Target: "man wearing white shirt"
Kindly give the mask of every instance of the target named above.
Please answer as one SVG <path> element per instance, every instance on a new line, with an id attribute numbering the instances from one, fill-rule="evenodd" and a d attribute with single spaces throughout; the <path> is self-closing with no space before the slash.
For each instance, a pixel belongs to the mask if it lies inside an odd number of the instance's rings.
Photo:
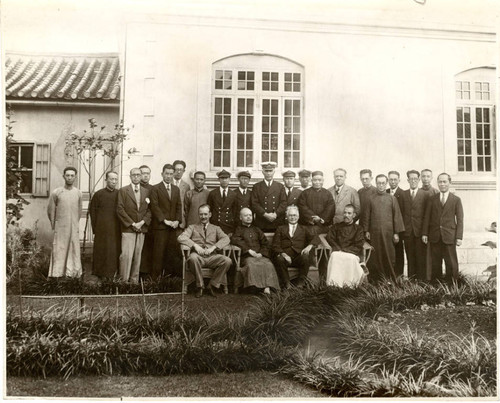
<path id="1" fill-rule="evenodd" d="M 177 231 L 177 235 L 179 235 L 182 229 L 186 227 L 186 221 L 184 213 L 184 201 L 186 192 L 191 188 L 189 184 L 182 179 L 184 172 L 185 174 L 186 164 L 183 160 L 177 160 L 173 162 L 174 172 L 173 179 L 172 183 L 179 188 L 180 192 L 182 212 L 182 220 Z"/>
<path id="2" fill-rule="evenodd" d="M 239 187 L 235 190 L 236 198 L 235 218 L 235 222 L 239 223 L 239 213 L 243 208 L 247 208 L 251 209 L 251 195 L 252 191 L 248 187 L 251 177 L 250 172 L 246 171 L 242 171 L 237 174 L 237 176 L 239 183 Z"/>
<path id="3" fill-rule="evenodd" d="M 235 192 L 229 189 L 230 173 L 224 169 L 216 174 L 219 178 L 220 186 L 210 192 L 207 199 L 207 203 L 210 207 L 211 211 L 211 215 L 210 222 L 215 225 L 219 226 L 224 232 L 230 236 L 233 232 L 235 228 L 236 204 L 236 196 Z"/>
<path id="4" fill-rule="evenodd" d="M 297 205 L 297 201 L 302 191 L 302 190 L 294 187 L 295 177 L 296 176 L 295 172 L 289 170 L 282 173 L 285 188 L 285 192 L 287 201 L 287 206 L 293 205 Z"/>

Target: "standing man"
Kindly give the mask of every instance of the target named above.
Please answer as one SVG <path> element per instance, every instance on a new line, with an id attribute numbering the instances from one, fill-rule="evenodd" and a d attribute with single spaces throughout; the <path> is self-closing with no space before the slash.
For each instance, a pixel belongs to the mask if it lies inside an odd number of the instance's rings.
<path id="1" fill-rule="evenodd" d="M 421 171 L 421 177 L 422 185 L 421 189 L 427 193 L 429 197 L 439 193 L 439 190 L 435 188 L 431 185 L 432 178 L 433 178 L 431 169 L 425 169 Z M 432 277 L 432 263 L 430 243 L 428 243 L 426 247 L 426 280 L 430 281 Z"/>
<path id="2" fill-rule="evenodd" d="M 94 238 L 93 253 L 93 263 L 92 274 L 102 279 L 112 279 L 118 271 L 119 266 L 120 246 L 121 241 L 120 224 L 116 213 L 118 192 L 116 189 L 118 182 L 118 175 L 115 171 L 106 172 L 105 180 L 106 187 L 96 192 L 91 199 L 89 206 L 89 211 Z"/>
<path id="3" fill-rule="evenodd" d="M 140 278 L 146 279 L 150 276 L 152 262 L 153 244 L 154 243 L 152 230 L 148 230 L 148 231 L 145 235 L 144 243 L 142 251 L 140 271 Z M 141 180 L 140 185 L 146 189 L 151 193 L 153 187 L 150 183 L 151 171 L 150 167 L 146 165 L 139 166 L 141 173 Z"/>
<path id="4" fill-rule="evenodd" d="M 459 269 L 456 247 L 462 245 L 463 233 L 463 220 L 464 214 L 461 199 L 448 191 L 451 183 L 451 177 L 446 173 L 441 173 L 438 177 L 438 185 L 440 193 L 435 195 L 430 198 L 426 208 L 422 233 L 422 241 L 426 244 L 430 242 L 431 253 L 432 257 L 432 275 L 431 280 L 438 280 L 442 279 L 442 261 L 445 260 L 446 271 L 445 280 L 449 281 L 458 279 Z"/>
<path id="5" fill-rule="evenodd" d="M 372 171 L 369 169 L 364 169 L 360 171 L 360 180 L 362 184 L 362 189 L 361 187 L 358 191 L 360 202 L 359 218 L 361 222 L 365 207 L 368 201 L 371 197 L 377 193 L 377 188 L 371 184 L 372 180 Z"/>
<path id="6" fill-rule="evenodd" d="M 370 281 L 374 282 L 378 282 L 385 279 L 390 280 L 395 280 L 397 276 L 395 269 L 395 251 L 394 244 L 399 242 L 399 233 L 404 231 L 404 225 L 398 203 L 395 198 L 386 192 L 386 188 L 388 179 L 386 175 L 381 174 L 376 176 L 377 193 L 368 200 L 366 204 L 364 217 L 361 224 L 365 233 L 365 239 L 370 242 L 374 249 L 372 256 L 368 263 Z"/>
<path id="7" fill-rule="evenodd" d="M 295 172 L 289 170 L 282 173 L 285 188 L 285 192 L 287 204 L 287 206 L 293 205 L 297 205 L 298 199 L 302 191 L 302 190 L 294 187 L 295 177 L 296 176 Z"/>
<path id="8" fill-rule="evenodd" d="M 398 202 L 399 208 L 402 213 L 403 201 L 403 195 L 404 191 L 399 187 L 400 180 L 400 176 L 399 172 L 395 171 L 389 171 L 388 175 L 389 187 L 390 188 L 385 191 L 395 197 Z M 395 271 L 397 276 L 403 275 L 404 269 L 404 256 L 403 237 L 403 233 L 399 234 L 399 242 L 395 244 Z"/>
<path id="9" fill-rule="evenodd" d="M 236 196 L 235 209 L 235 222 L 238 223 L 239 217 L 239 213 L 243 208 L 247 208 L 251 209 L 251 197 L 252 191 L 248 187 L 251 176 L 250 172 L 246 171 L 242 171 L 237 174 L 237 176 L 239 183 L 239 187 L 234 191 Z"/>
<path id="10" fill-rule="evenodd" d="M 206 187 L 205 184 L 206 177 L 205 173 L 201 171 L 196 171 L 193 177 L 194 188 L 187 191 L 184 198 L 184 215 L 186 222 L 187 227 L 188 225 L 199 223 L 199 215 L 198 208 L 202 205 L 207 203 L 208 196 L 210 192 Z"/>
<path id="11" fill-rule="evenodd" d="M 265 232 L 275 232 L 276 228 L 282 223 L 286 207 L 286 198 L 284 186 L 280 183 L 273 180 L 276 166 L 276 162 L 265 162 L 261 164 L 264 180 L 255 184 L 252 191 L 251 199 L 252 211 L 256 214 L 255 225 Z"/>
<path id="12" fill-rule="evenodd" d="M 405 230 L 403 234 L 408 267 L 408 277 L 420 280 L 426 280 L 426 273 L 425 269 L 426 259 L 426 246 L 422 241 L 422 231 L 425 209 L 429 196 L 428 193 L 418 188 L 420 177 L 420 173 L 415 170 L 411 170 L 406 173 L 410 187 L 411 188 L 403 192 L 402 200 L 403 204 L 402 212 Z"/>
<path id="13" fill-rule="evenodd" d="M 184 212 L 184 205 L 183 205 L 185 194 L 190 188 L 190 185 L 182 179 L 184 173 L 186 168 L 186 163 L 182 160 L 177 160 L 173 162 L 174 171 L 173 184 L 179 188 L 182 208 L 181 212 L 182 216 L 182 220 L 177 231 L 178 236 L 183 228 L 184 229 L 186 225 L 186 219 L 183 214 Z"/>
<path id="14" fill-rule="evenodd" d="M 179 243 L 192 249 L 187 262 L 187 268 L 185 280 L 187 286 L 195 280 L 197 288 L 196 298 L 202 297 L 204 286 L 202 268 L 205 267 L 215 270 L 208 285 L 208 290 L 211 296 L 216 297 L 215 290 L 221 287 L 219 285 L 227 285 L 226 273 L 229 269 L 231 265 L 231 259 L 223 255 L 216 253 L 230 243 L 230 238 L 217 226 L 210 223 L 209 221 L 211 214 L 209 205 L 206 204 L 199 207 L 199 216 L 200 220 L 198 224 L 190 225 L 178 238 Z"/>
<path id="15" fill-rule="evenodd" d="M 291 287 L 288 271 L 289 266 L 297 267 L 299 271 L 299 275 L 295 283 L 296 287 L 303 287 L 308 274 L 311 261 L 310 252 L 313 248 L 319 244 L 319 240 L 309 227 L 298 224 L 299 218 L 299 209 L 293 205 L 286 208 L 286 218 L 287 224 L 281 226 L 277 229 L 273 239 L 272 247 L 274 255 L 273 259 L 281 287 L 287 289 Z"/>
<path id="16" fill-rule="evenodd" d="M 138 283 L 139 278 L 141 257 L 144 240 L 144 235 L 148 230 L 151 219 L 149 192 L 146 188 L 140 186 L 141 172 L 139 168 L 133 168 L 130 172 L 131 184 L 122 188 L 118 191 L 117 204 L 117 214 L 120 221 L 121 233 L 121 243 L 120 268 L 119 272 L 121 280 L 127 282 Z"/>
<path id="17" fill-rule="evenodd" d="M 220 187 L 212 190 L 208 195 L 207 204 L 210 206 L 211 214 L 210 222 L 215 225 L 218 226 L 229 236 L 234 232 L 235 226 L 235 218 L 238 214 L 235 212 L 236 202 L 236 195 L 233 191 L 229 189 L 229 179 L 231 174 L 227 171 L 223 169 L 223 170 L 217 173 L 220 183 Z"/>
<path id="18" fill-rule="evenodd" d="M 299 181 L 301 185 L 299 188 L 299 190 L 303 191 L 312 186 L 311 181 L 311 172 L 308 170 L 304 169 L 298 172 L 299 176 Z"/>
<path id="19" fill-rule="evenodd" d="M 53 245 L 48 276 L 51 277 L 80 277 L 82 274 L 82 268 L 80 254 L 79 227 L 79 222 L 82 210 L 82 194 L 80 190 L 73 186 L 77 173 L 76 167 L 66 167 L 63 172 L 63 177 L 66 184 L 62 187 L 56 188 L 50 196 L 47 212 L 54 234 Z"/>
<path id="20" fill-rule="evenodd" d="M 358 192 L 353 188 L 345 184 L 346 176 L 346 170 L 342 168 L 337 168 L 334 172 L 335 185 L 328 189 L 332 194 L 335 204 L 335 214 L 333 220 L 333 224 L 344 222 L 344 208 L 349 204 L 354 206 L 355 217 L 360 213 L 360 202 Z"/>
<path id="21" fill-rule="evenodd" d="M 300 223 L 309 227 L 313 234 L 317 235 L 327 233 L 329 227 L 332 223 L 335 210 L 335 205 L 332 194 L 327 190 L 323 188 L 324 177 L 322 171 L 314 171 L 312 174 L 312 187 L 302 192 L 298 200 L 298 205 L 300 212 Z M 317 262 L 319 274 L 320 285 L 325 284 L 328 261 L 325 255 Z"/>
<path id="22" fill-rule="evenodd" d="M 182 265 L 182 258 L 180 248 L 176 240 L 176 231 L 182 219 L 182 205 L 180 197 L 180 189 L 172 184 L 174 173 L 174 167 L 170 164 L 164 164 L 162 171 L 162 182 L 154 186 L 151 195 L 152 227 L 154 234 L 153 259 L 151 275 L 154 281 L 163 275 L 164 268 L 168 274 L 180 274 Z"/>

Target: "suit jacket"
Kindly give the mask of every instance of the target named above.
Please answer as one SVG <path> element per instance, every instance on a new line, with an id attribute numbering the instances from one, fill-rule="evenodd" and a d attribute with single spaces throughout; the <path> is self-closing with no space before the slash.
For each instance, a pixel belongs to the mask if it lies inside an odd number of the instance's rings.
<path id="1" fill-rule="evenodd" d="M 398 185 L 398 187 L 395 193 L 394 192 L 394 196 L 398 202 L 399 207 L 402 214 L 403 204 L 403 198 L 404 190 L 402 190 Z M 388 189 L 386 189 L 386 193 L 392 194 L 390 192 L 390 188 Z"/>
<path id="2" fill-rule="evenodd" d="M 272 249 L 274 254 L 286 253 L 292 258 L 300 254 L 303 249 L 310 244 L 317 246 L 319 243 L 319 238 L 306 226 L 299 224 L 298 223 L 293 237 L 290 237 L 289 232 L 289 224 L 284 224 L 286 225 L 279 226 L 276 231 L 273 238 Z"/>
<path id="3" fill-rule="evenodd" d="M 265 181 L 260 181 L 253 186 L 251 200 L 252 209 L 256 216 L 254 224 L 264 231 L 274 231 L 284 220 L 284 214 L 287 206 L 284 185 L 274 180 L 269 188 Z M 277 215 L 277 219 L 272 222 L 270 222 L 263 217 L 264 213 L 273 213 L 274 211 Z"/>
<path id="4" fill-rule="evenodd" d="M 151 209 L 153 218 L 152 219 L 152 229 L 157 230 L 165 230 L 172 228 L 167 226 L 163 221 L 165 220 L 182 222 L 182 206 L 180 196 L 180 191 L 178 187 L 171 184 L 170 188 L 171 196 L 169 196 L 163 181 L 153 186 L 151 193 Z"/>
<path id="5" fill-rule="evenodd" d="M 209 222 L 218 226 L 226 233 L 233 233 L 235 226 L 236 195 L 235 192 L 227 188 L 227 193 L 225 201 L 223 201 L 220 191 L 220 186 L 210 192 L 207 199 L 207 204 L 210 205 L 212 215 Z"/>
<path id="6" fill-rule="evenodd" d="M 180 244 L 193 248 L 195 244 L 207 249 L 215 245 L 217 249 L 221 249 L 230 244 L 230 238 L 224 233 L 220 227 L 209 223 L 207 226 L 206 237 L 203 229 L 203 225 L 201 223 L 188 226 L 177 239 Z"/>
<path id="7" fill-rule="evenodd" d="M 138 209 L 134 191 L 132 185 L 128 185 L 118 190 L 117 203 L 117 214 L 120 221 L 120 226 L 121 232 L 136 232 L 131 228 L 132 224 L 144 220 L 144 224 L 141 228 L 141 232 L 145 233 L 148 231 L 148 227 L 151 221 L 151 214 L 150 207 L 148 202 L 150 194 L 146 188 L 139 186 L 140 196 L 140 206 Z"/>
<path id="8" fill-rule="evenodd" d="M 421 189 L 416 189 L 416 194 L 414 199 L 411 198 L 411 190 L 410 189 L 403 191 L 403 196 L 401 197 L 402 203 L 402 207 L 401 212 L 402 212 L 405 229 L 404 236 L 408 237 L 413 234 L 416 237 L 420 238 L 422 234 L 422 229 L 426 205 L 429 198 L 429 194 Z"/>
<path id="9" fill-rule="evenodd" d="M 242 208 L 250 208 L 251 210 L 251 198 L 252 192 L 251 190 L 247 188 L 245 193 L 247 194 L 243 195 L 238 186 L 238 188 L 234 190 L 235 196 L 236 194 L 235 209 L 235 223 L 239 223 L 239 214 Z"/>
<path id="10" fill-rule="evenodd" d="M 286 187 L 285 190 L 285 194 L 286 198 L 287 206 L 293 205 L 297 205 L 299 196 L 302 192 L 303 191 L 299 189 L 294 187 L 288 195 L 287 197 L 286 194 Z"/>
<path id="11" fill-rule="evenodd" d="M 328 189 L 332 194 L 335 204 L 335 212 L 333 222 L 334 224 L 338 223 L 343 222 L 343 216 L 344 210 L 346 205 L 351 204 L 354 206 L 357 218 L 359 217 L 360 211 L 360 200 L 358 192 L 353 188 L 345 184 L 344 184 L 339 194 L 336 194 L 335 186 L 333 186 Z"/>
<path id="12" fill-rule="evenodd" d="M 441 206 L 440 193 L 430 197 L 426 207 L 422 233 L 423 236 L 428 236 L 430 243 L 437 243 L 441 239 L 444 244 L 455 244 L 456 239 L 463 239 L 463 219 L 464 215 L 461 200 L 459 197 L 449 192 L 448 198 L 444 206 Z"/>

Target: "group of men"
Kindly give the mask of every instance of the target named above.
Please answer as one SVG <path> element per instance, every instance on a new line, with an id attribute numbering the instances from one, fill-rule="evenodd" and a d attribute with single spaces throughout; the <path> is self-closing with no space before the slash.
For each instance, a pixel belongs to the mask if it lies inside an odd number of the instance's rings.
<path id="1" fill-rule="evenodd" d="M 264 233 L 273 232 L 272 259 L 281 287 L 288 288 L 290 284 L 287 268 L 292 265 L 300 268 L 297 285 L 303 284 L 310 264 L 317 264 L 322 281 L 326 278 L 327 264 L 326 257 L 317 262 L 307 256 L 319 242 L 318 235 L 325 234 L 331 239 L 331 233 L 356 234 L 358 244 L 360 235 L 374 248 L 368 265 L 369 279 L 375 282 L 395 278 L 403 274 L 405 251 L 408 264 L 408 276 L 423 280 L 442 280 L 442 260 L 446 266 L 446 279 L 456 279 L 459 273 L 456 246 L 460 246 L 463 234 L 463 211 L 460 199 L 448 191 L 452 180 L 445 172 L 437 177 L 439 191 L 431 186 L 432 172 L 427 169 L 421 171 L 411 170 L 406 173 L 410 188 L 404 191 L 399 187 L 400 174 L 395 171 L 375 176 L 375 187 L 370 169 L 360 170 L 361 187 L 358 191 L 346 184 L 347 171 L 341 168 L 334 170 L 335 185 L 328 189 L 323 188 L 324 172 L 301 170 L 298 174 L 301 187 L 295 187 L 296 173 L 290 170 L 282 173 L 283 183 L 274 180 L 276 163 L 268 162 L 262 164 L 263 179 L 249 188 L 251 175 L 247 170 L 237 173 L 239 185 L 235 190 L 229 189 L 230 173 L 225 170 L 218 172 L 219 186 L 211 191 L 205 187 L 206 174 L 200 171 L 193 173 L 194 188 L 182 179 L 186 166 L 184 160 L 163 165 L 161 183 L 150 185 L 151 169 L 146 165 L 130 170 L 130 184 L 116 190 L 119 175 L 115 172 L 106 173 L 106 187 L 96 192 L 90 202 L 89 209 L 94 235 L 93 274 L 102 278 L 118 275 L 123 281 L 138 282 L 140 278 L 156 280 L 165 275 L 179 275 L 182 267 L 181 244 L 190 248 L 186 278 L 188 282 L 196 281 L 197 295 L 201 295 L 204 288 L 201 267 L 212 267 L 215 271 L 209 284 L 210 294 L 226 282 L 226 275 L 233 265 L 230 259 L 219 252 L 231 242 L 231 237 L 239 226 L 254 226 Z M 54 190 L 49 201 L 49 215 L 55 232 L 53 257 L 49 276 L 81 275 L 81 267 L 76 269 L 73 258 L 68 266 L 54 255 L 75 254 L 77 247 L 72 237 L 62 236 L 57 227 L 63 221 L 58 215 L 75 207 L 63 210 L 66 203 L 80 204 L 75 210 L 81 211 L 81 193 L 72 186 L 77 170 L 68 166 L 64 171 L 65 187 Z M 68 231 L 78 229 L 73 220 L 62 228 Z M 340 224 L 363 230 L 338 231 Z M 350 243 L 343 238 L 338 244 Z M 250 215 L 249 223 L 244 216 Z"/>

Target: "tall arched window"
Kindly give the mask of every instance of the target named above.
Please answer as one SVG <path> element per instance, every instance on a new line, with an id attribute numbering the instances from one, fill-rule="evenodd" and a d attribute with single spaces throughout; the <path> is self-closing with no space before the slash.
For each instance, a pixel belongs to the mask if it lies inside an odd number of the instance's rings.
<path id="1" fill-rule="evenodd" d="M 496 164 L 495 147 L 495 119 L 494 115 L 495 109 L 495 68 L 484 67 L 467 70 L 456 75 L 456 97 L 457 155 L 458 171 L 466 173 L 494 173 Z"/>
<path id="2" fill-rule="evenodd" d="M 234 170 L 244 169 L 257 169 L 262 161 L 275 161 L 280 169 L 301 167 L 303 155 L 304 132 L 303 127 L 304 118 L 303 114 L 304 70 L 302 66 L 285 58 L 264 54 L 243 54 L 225 58 L 213 63 L 212 96 L 212 135 L 211 168 L 226 168 Z"/>

